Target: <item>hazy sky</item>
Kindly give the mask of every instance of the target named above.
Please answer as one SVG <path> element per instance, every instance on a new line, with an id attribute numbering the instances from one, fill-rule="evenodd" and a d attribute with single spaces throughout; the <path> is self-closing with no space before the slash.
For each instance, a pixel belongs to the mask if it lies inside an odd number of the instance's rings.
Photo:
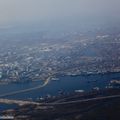
<path id="1" fill-rule="evenodd" d="M 90 18 L 90 19 L 97 18 L 112 20 L 118 20 L 120 17 L 120 13 L 119 15 L 120 9 L 120 0 L 0 0 L 0 25 L 9 25 L 15 23 L 29 23 L 34 22 L 32 23 L 38 22 L 42 22 L 59 21 L 79 19 L 83 19 L 82 20 Z"/>

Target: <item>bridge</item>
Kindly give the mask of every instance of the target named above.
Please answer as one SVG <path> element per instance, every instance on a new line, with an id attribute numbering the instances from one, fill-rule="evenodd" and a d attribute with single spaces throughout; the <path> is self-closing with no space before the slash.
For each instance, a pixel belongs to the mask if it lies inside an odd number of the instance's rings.
<path id="1" fill-rule="evenodd" d="M 49 77 L 45 80 L 44 84 L 31 88 L 26 89 L 12 92 L 8 93 L 7 93 L 0 95 L 0 98 L 6 97 L 18 94 L 23 93 L 29 92 L 30 91 L 39 89 L 45 87 L 49 82 L 51 77 Z"/>

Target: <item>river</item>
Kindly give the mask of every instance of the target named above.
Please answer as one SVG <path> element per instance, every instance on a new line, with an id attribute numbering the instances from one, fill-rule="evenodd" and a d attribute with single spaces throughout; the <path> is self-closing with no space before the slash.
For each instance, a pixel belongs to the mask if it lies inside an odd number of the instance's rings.
<path id="1" fill-rule="evenodd" d="M 65 92 L 65 93 L 69 93 L 74 91 L 77 90 L 82 90 L 89 91 L 94 87 L 98 87 L 102 89 L 106 87 L 109 83 L 112 80 L 116 79 L 120 79 L 120 73 L 106 73 L 108 74 L 104 74 L 86 75 L 72 76 L 56 76 L 60 79 L 59 80 L 53 81 L 52 80 L 45 86 L 39 89 L 33 90 L 25 93 L 21 93 L 14 95 L 5 97 L 5 98 L 12 99 L 18 99 L 27 100 L 29 98 L 36 99 L 38 97 L 43 97 L 49 94 L 53 96 L 58 95 L 58 92 L 61 90 Z M 12 84 L 0 85 L 0 95 L 1 95 L 15 91 L 19 91 L 20 90 L 32 88 L 43 84 L 43 81 L 35 81 L 37 82 L 33 82 L 22 84 Z"/>

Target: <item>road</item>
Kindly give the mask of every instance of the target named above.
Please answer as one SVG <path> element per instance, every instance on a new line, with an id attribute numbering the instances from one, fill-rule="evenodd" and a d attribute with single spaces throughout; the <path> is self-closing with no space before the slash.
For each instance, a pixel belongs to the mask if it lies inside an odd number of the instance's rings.
<path id="1" fill-rule="evenodd" d="M 16 104 L 20 106 L 29 104 L 32 105 L 40 105 L 40 103 L 30 101 L 16 100 L 2 99 L 0 99 L 0 103 L 9 104 Z"/>
<path id="2" fill-rule="evenodd" d="M 53 103 L 44 103 L 44 105 L 49 106 L 63 105 L 68 104 L 81 103 L 93 101 L 103 100 L 115 98 L 120 98 L 120 95 L 111 95 L 113 96 L 109 96 L 99 97 L 93 98 L 80 100 L 71 101 L 65 102 L 55 103 L 57 102 Z"/>
<path id="3" fill-rule="evenodd" d="M 0 103 L 11 104 L 25 105 L 28 104 L 39 105 L 46 106 L 50 106 L 63 105 L 68 104 L 81 103 L 93 101 L 105 100 L 110 99 L 114 99 L 112 98 L 116 99 L 114 98 L 120 98 L 120 95 L 114 95 L 110 96 L 99 97 L 87 99 L 72 101 L 57 103 L 42 103 L 29 101 L 17 100 L 2 99 L 0 99 Z"/>

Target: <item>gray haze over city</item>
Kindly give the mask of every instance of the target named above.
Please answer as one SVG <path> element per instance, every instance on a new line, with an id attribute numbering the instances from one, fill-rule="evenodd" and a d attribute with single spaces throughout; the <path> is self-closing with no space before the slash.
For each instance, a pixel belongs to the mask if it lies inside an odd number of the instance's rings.
<path id="1" fill-rule="evenodd" d="M 118 0 L 0 0 L 0 28 L 9 28 L 18 25 L 43 25 L 43 27 L 63 27 L 63 29 L 68 28 L 74 28 L 77 26 L 78 28 L 81 24 L 84 26 L 88 24 L 89 25 L 93 25 L 97 23 L 102 24 L 115 23 L 119 21 L 120 20 L 120 16 L 119 13 L 120 9 L 119 4 L 120 6 L 120 1 Z"/>

